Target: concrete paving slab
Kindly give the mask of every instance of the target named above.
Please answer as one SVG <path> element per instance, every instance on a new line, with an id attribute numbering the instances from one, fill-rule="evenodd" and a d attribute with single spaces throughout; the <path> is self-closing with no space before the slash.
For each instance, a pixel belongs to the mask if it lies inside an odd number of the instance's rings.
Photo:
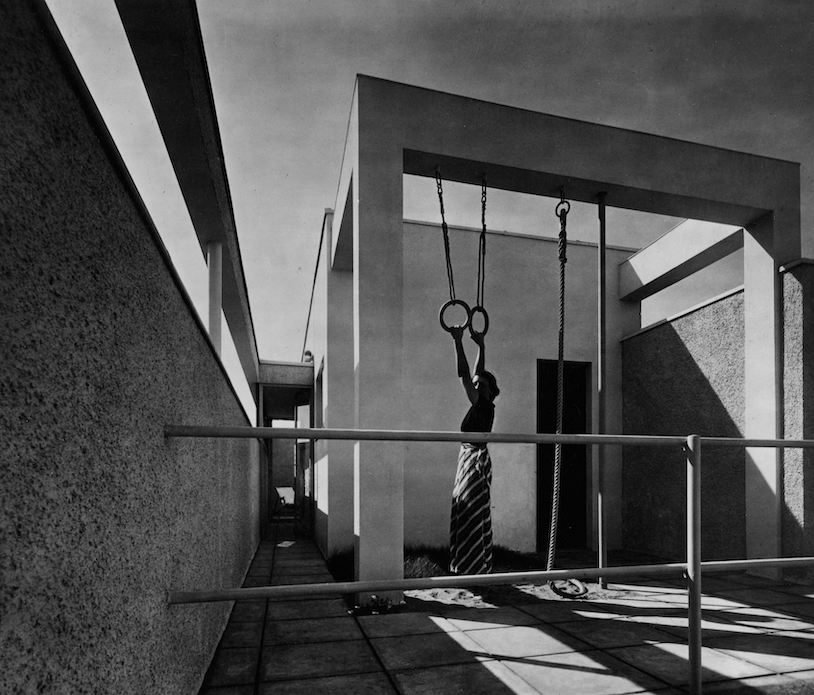
<path id="1" fill-rule="evenodd" d="M 589 651 L 587 652 L 569 652 L 502 662 L 540 693 L 563 695 L 619 695 L 631 693 L 652 692 L 668 688 L 667 684 L 601 651 Z"/>
<path id="2" fill-rule="evenodd" d="M 229 622 L 257 621 L 261 621 L 265 619 L 266 606 L 267 602 L 264 600 L 253 600 L 249 601 L 238 601 L 234 603 Z"/>
<path id="3" fill-rule="evenodd" d="M 254 695 L 254 685 L 236 685 L 232 686 L 206 687 L 201 689 L 199 695 Z"/>
<path id="4" fill-rule="evenodd" d="M 348 610 L 343 600 L 338 598 L 322 599 L 292 600 L 269 601 L 267 612 L 267 620 L 274 620 L 329 617 L 340 617 L 348 615 Z"/>
<path id="5" fill-rule="evenodd" d="M 734 608 L 743 607 L 750 604 L 728 598 L 718 595 L 703 595 L 701 602 L 702 608 Z"/>
<path id="6" fill-rule="evenodd" d="M 271 567 L 250 567 L 246 575 L 247 576 L 257 577 L 260 576 L 265 577 L 266 579 L 270 578 L 271 574 Z"/>
<path id="7" fill-rule="evenodd" d="M 361 628 L 368 637 L 374 638 L 426 634 L 445 633 L 456 629 L 444 617 L 431 613 L 398 613 L 381 615 L 359 616 L 357 620 Z"/>
<path id="8" fill-rule="evenodd" d="M 705 645 L 722 652 L 778 673 L 814 670 L 814 641 L 793 636 L 789 633 L 775 633 L 771 634 L 741 635 L 710 639 Z"/>
<path id="9" fill-rule="evenodd" d="M 494 661 L 488 661 L 480 663 L 466 663 L 430 668 L 414 669 L 394 672 L 393 676 L 402 695 L 536 695 L 539 691 L 531 686 L 501 663 Z"/>
<path id="10" fill-rule="evenodd" d="M 498 608 L 471 608 L 462 610 L 450 609 L 441 612 L 454 628 L 464 631 L 491 628 L 498 626 L 507 626 L 530 625 L 538 623 L 539 619 L 514 607 L 502 607 Z"/>
<path id="11" fill-rule="evenodd" d="M 275 564 L 274 571 L 275 576 L 285 576 L 295 574 L 311 574 L 315 571 L 330 574 L 326 569 L 324 561 L 320 560 L 301 560 L 299 561 L 281 561 Z"/>
<path id="12" fill-rule="evenodd" d="M 483 652 L 496 658 L 507 657 L 523 657 L 544 655 L 563 652 L 587 650 L 591 648 L 588 644 L 548 624 L 539 624 L 535 626 L 516 626 L 477 630 L 466 633 L 482 648 Z"/>
<path id="13" fill-rule="evenodd" d="M 371 643 L 386 670 L 398 670 L 475 662 L 488 656 L 480 646 L 471 640 L 467 633 L 455 631 L 450 633 L 414 635 L 371 639 Z"/>
<path id="14" fill-rule="evenodd" d="M 234 622 L 230 621 L 225 630 L 222 636 L 220 646 L 224 648 L 260 647 L 263 634 L 263 621 L 241 622 Z"/>
<path id="15" fill-rule="evenodd" d="M 610 649 L 608 653 L 638 669 L 672 685 L 684 685 L 690 682 L 688 648 L 685 644 L 662 644 Z M 769 675 L 768 670 L 722 653 L 705 646 L 702 650 L 702 678 L 705 683 L 728 679 L 733 680 L 758 676 Z"/>
<path id="16" fill-rule="evenodd" d="M 263 649 L 260 658 L 260 667 L 259 674 L 261 682 L 271 681 L 377 672 L 382 670 L 369 645 L 362 640 L 355 641 L 275 645 Z"/>
<path id="17" fill-rule="evenodd" d="M 704 685 L 704 695 L 721 695 L 725 693 L 729 695 L 757 695 L 761 693 L 768 695 L 810 695 L 814 690 L 814 682 L 806 682 L 784 675 L 774 674 L 772 675 L 733 681 L 728 681 L 708 684 Z"/>
<path id="18" fill-rule="evenodd" d="M 266 583 L 271 586 L 305 584 L 333 583 L 333 577 L 328 573 L 314 573 L 310 574 L 303 574 L 280 576 L 276 576 Z"/>
<path id="19" fill-rule="evenodd" d="M 741 589 L 723 592 L 719 592 L 719 596 L 731 599 L 745 605 L 753 605 L 770 606 L 779 604 L 792 603 L 789 599 L 789 595 L 783 592 L 764 588 L 754 588 L 752 589 Z"/>
<path id="20" fill-rule="evenodd" d="M 347 640 L 365 639 L 354 618 L 347 616 L 343 617 L 317 618 L 269 621 L 266 625 L 264 639 L 264 645 L 307 643 L 312 642 L 327 642 Z"/>
<path id="21" fill-rule="evenodd" d="M 340 676 L 334 676 L 267 683 L 261 683 L 258 688 L 257 695 L 393 695 L 397 692 L 385 673 L 367 673 Z"/>
<path id="22" fill-rule="evenodd" d="M 626 620 L 600 620 L 598 621 L 581 621 L 557 624 L 558 629 L 562 630 L 596 648 L 608 648 L 639 645 L 651 643 L 678 641 L 676 636 L 648 625 Z"/>
<path id="23" fill-rule="evenodd" d="M 702 615 L 702 640 L 705 641 L 710 638 L 717 637 L 723 637 L 738 634 L 760 634 L 760 630 L 754 627 L 735 623 L 718 617 L 715 611 L 705 611 Z M 675 636 L 686 642 L 688 638 L 688 629 L 689 621 L 687 615 L 673 617 L 668 621 L 656 627 Z"/>
<path id="24" fill-rule="evenodd" d="M 744 588 L 744 584 L 735 582 L 728 578 L 715 575 L 707 574 L 702 577 L 702 590 L 705 594 L 712 593 L 716 594 L 723 591 L 728 591 L 742 589 Z"/>
<path id="25" fill-rule="evenodd" d="M 524 604 L 516 607 L 522 611 L 543 622 L 554 624 L 561 622 L 572 622 L 578 620 L 615 619 L 615 615 L 601 607 L 588 602 L 564 601 L 541 601 L 534 604 Z"/>
<path id="26" fill-rule="evenodd" d="M 745 572 L 732 572 L 714 576 L 719 576 L 727 579 L 735 583 L 743 586 L 758 587 L 766 587 L 775 586 L 779 583 L 771 578 L 749 574 Z"/>
<path id="27" fill-rule="evenodd" d="M 245 589 L 245 587 L 253 587 L 268 586 L 270 582 L 270 576 L 264 573 L 264 575 L 258 576 L 247 575 L 244 580 L 242 585 Z"/>
<path id="28" fill-rule="evenodd" d="M 720 617 L 738 624 L 751 626 L 766 631 L 791 630 L 807 630 L 814 629 L 814 620 L 800 619 L 789 615 L 778 609 L 772 609 L 753 606 L 749 606 L 742 608 L 721 610 Z"/>
<path id="29" fill-rule="evenodd" d="M 651 613 L 659 613 L 672 610 L 681 609 L 684 607 L 668 601 L 644 598 L 636 596 L 636 598 L 615 598 L 597 599 L 591 602 L 595 606 L 618 616 L 637 615 Z"/>
<path id="30" fill-rule="evenodd" d="M 255 682 L 258 661 L 261 651 L 257 648 L 240 648 L 236 649 L 218 649 L 203 683 L 206 687 L 245 684 L 251 684 Z"/>
<path id="31" fill-rule="evenodd" d="M 353 617 L 342 598 L 289 598 L 237 602 L 199 695 L 287 695 L 334 693 L 378 695 L 440 693 L 543 695 L 649 693 L 677 695 L 688 689 L 686 593 L 682 583 L 650 579 L 609 585 L 619 596 L 596 593 L 588 601 L 539 597 L 539 590 L 518 591 L 511 602 L 491 601 L 496 607 L 464 607 L 438 599 L 429 610 L 415 603 L 402 612 Z M 730 573 L 703 578 L 704 695 L 717 692 L 786 695 L 814 692 L 814 587 Z M 313 541 L 292 536 L 293 546 L 264 540 L 247 574 L 249 584 L 271 585 L 322 582 L 332 579 Z"/>

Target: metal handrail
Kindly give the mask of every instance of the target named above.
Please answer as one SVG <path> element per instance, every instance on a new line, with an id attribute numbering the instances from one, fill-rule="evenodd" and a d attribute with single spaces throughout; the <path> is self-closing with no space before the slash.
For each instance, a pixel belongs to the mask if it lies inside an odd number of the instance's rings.
<path id="1" fill-rule="evenodd" d="M 752 439 L 723 437 L 626 435 L 466 433 L 466 440 L 475 443 L 550 443 L 596 445 L 682 446 L 686 455 L 687 487 L 687 558 L 685 563 L 575 569 L 393 580 L 385 580 L 170 592 L 167 600 L 172 604 L 259 598 L 273 598 L 308 595 L 340 594 L 452 586 L 456 587 L 565 579 L 684 572 L 687 581 L 688 603 L 688 646 L 691 695 L 700 695 L 702 691 L 701 569 L 712 571 L 795 566 L 814 566 L 814 557 L 778 558 L 701 562 L 701 446 L 714 446 L 790 448 L 814 448 L 814 440 Z M 166 425 L 164 431 L 166 437 L 220 437 L 235 438 L 461 442 L 461 432 L 303 428 L 228 427 L 181 425 Z"/>
<path id="2" fill-rule="evenodd" d="M 462 437 L 460 431 L 351 429 L 331 428 L 299 428 L 199 425 L 166 425 L 163 430 L 166 437 L 236 438 L 279 439 L 308 439 L 374 441 L 411 441 L 460 442 Z M 552 443 L 583 445 L 614 445 L 675 446 L 684 445 L 688 439 L 682 435 L 623 435 L 601 434 L 563 434 L 545 433 L 531 434 L 509 433 L 472 433 L 466 433 L 466 440 L 475 443 Z M 798 439 L 751 439 L 731 437 L 699 436 L 703 446 L 751 448 L 814 448 L 814 440 Z"/>
<path id="3" fill-rule="evenodd" d="M 641 575 L 684 574 L 687 566 L 686 562 L 639 565 L 562 569 L 546 571 L 542 570 L 496 573 L 486 575 L 446 575 L 422 578 L 312 583 L 251 587 L 169 591 L 168 602 L 174 604 L 245 600 L 280 599 L 295 597 L 316 597 L 434 588 L 464 588 L 474 586 L 526 583 L 538 583 L 570 579 L 592 579 L 601 576 L 620 578 Z M 780 566 L 795 567 L 814 564 L 814 557 L 794 557 L 775 560 L 749 560 L 705 561 L 700 564 L 704 571 L 729 571 Z"/>
<path id="4" fill-rule="evenodd" d="M 463 434 L 459 431 L 346 429 L 330 428 L 293 428 L 193 425 L 165 425 L 164 430 L 165 437 L 255 438 L 260 439 L 318 439 L 327 440 L 461 442 Z M 479 443 L 552 443 L 598 445 L 616 445 L 635 444 L 651 446 L 681 446 L 687 441 L 685 436 L 613 435 L 583 434 L 527 434 L 466 432 L 466 442 Z"/>

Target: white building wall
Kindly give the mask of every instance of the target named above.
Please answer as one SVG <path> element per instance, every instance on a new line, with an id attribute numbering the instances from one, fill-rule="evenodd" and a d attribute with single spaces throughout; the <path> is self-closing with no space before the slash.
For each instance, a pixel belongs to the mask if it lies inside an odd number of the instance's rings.
<path id="1" fill-rule="evenodd" d="M 331 229 L 334 214 L 326 210 L 319 261 L 315 277 L 314 294 L 305 347 L 313 352 L 315 368 L 315 389 L 321 388 L 321 395 L 315 394 L 315 404 L 321 411 L 321 415 L 315 412 L 315 424 L 333 428 L 352 428 L 354 424 L 354 386 L 352 332 L 352 271 L 331 269 L 332 244 Z M 353 442 L 318 440 L 315 445 L 315 537 L 322 552 L 327 556 L 353 546 Z"/>
<path id="2" fill-rule="evenodd" d="M 537 359 L 557 359 L 558 273 L 557 240 L 489 232 L 487 239 L 485 302 L 491 321 L 486 343 L 486 368 L 495 373 L 502 392 L 496 403 L 495 432 L 535 432 L 537 412 Z M 457 430 L 469 404 L 456 374 L 453 341 L 438 323 L 438 309 L 449 298 L 441 230 L 437 225 L 405 222 L 403 284 L 403 366 L 404 398 L 402 402 L 381 401 L 379 407 L 391 412 L 395 430 Z M 327 271 L 331 235 L 325 234 L 307 346 L 314 352 L 316 374 L 323 365 L 324 427 L 353 427 L 352 270 Z M 456 443 L 393 443 L 386 446 L 404 447 L 404 543 L 442 546 L 448 542 L 450 502 L 458 451 Z M 528 552 L 536 548 L 536 447 L 532 445 L 491 445 L 493 472 L 493 518 L 496 543 Z M 320 545 L 327 554 L 353 545 L 353 444 L 342 442 L 318 442 L 315 454 L 317 462 L 317 534 Z M 565 359 L 595 364 L 597 332 L 597 248 L 591 244 L 571 243 L 568 248 Z M 621 352 L 618 340 L 640 327 L 638 305 L 617 302 L 617 267 L 632 251 L 608 248 L 608 430 L 621 432 Z M 450 228 L 450 242 L 457 297 L 475 304 L 479 230 Z M 620 487 L 620 453 L 609 447 L 606 492 L 611 546 L 621 530 L 614 527 L 614 506 Z M 476 357 L 475 344 L 468 337 L 465 341 L 471 365 Z"/>
<path id="3" fill-rule="evenodd" d="M 495 432 L 524 433 L 535 432 L 537 412 L 537 359 L 557 359 L 559 271 L 556 240 L 494 233 L 487 234 L 485 302 L 491 321 L 486 343 L 486 367 L 496 374 L 501 391 L 496 403 Z M 402 409 L 404 429 L 458 430 L 468 403 L 456 374 L 453 342 L 438 323 L 438 310 L 448 297 L 442 234 L 439 226 L 406 222 L 404 242 L 404 362 L 405 403 L 393 406 Z M 454 444 L 409 443 L 405 457 L 405 542 L 441 545 L 447 543 L 451 491 L 455 473 L 458 446 Z M 533 549 L 536 542 L 536 500 L 529 499 L 529 491 L 536 495 L 536 447 L 489 445 L 493 461 L 495 542 L 519 549 Z M 568 245 L 565 359 L 595 363 L 597 334 L 597 247 L 581 243 Z M 616 301 L 617 265 L 631 253 L 627 250 L 608 249 L 609 402 L 608 426 L 611 431 L 621 431 L 620 338 L 639 326 L 638 305 L 623 305 Z M 457 298 L 475 304 L 479 231 L 452 228 L 449 235 Z M 608 451 L 610 469 L 619 467 L 618 452 Z M 465 340 L 471 364 L 476 354 L 474 342 Z"/>

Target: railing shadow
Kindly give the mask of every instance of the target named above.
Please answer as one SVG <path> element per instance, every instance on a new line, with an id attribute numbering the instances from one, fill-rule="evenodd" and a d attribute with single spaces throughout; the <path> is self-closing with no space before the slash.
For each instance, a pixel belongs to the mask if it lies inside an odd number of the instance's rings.
<path id="1" fill-rule="evenodd" d="M 453 606 L 442 600 L 408 598 L 408 609 L 447 620 L 479 647 L 468 646 L 473 660 L 493 659 L 532 686 L 545 693 L 556 682 L 557 692 L 614 692 L 623 678 L 633 687 L 654 690 L 686 687 L 689 681 L 687 612 L 686 597 L 678 582 L 673 586 L 656 582 L 648 584 L 625 584 L 623 590 L 600 592 L 593 586 L 593 596 L 579 601 L 540 596 L 539 586 L 534 592 L 516 586 L 484 587 L 480 592 L 481 608 Z M 793 681 L 784 676 L 775 676 L 777 659 L 793 670 L 803 670 L 807 656 L 814 665 L 814 632 L 808 633 L 808 639 L 763 631 L 741 632 L 750 622 L 766 619 L 768 625 L 777 608 L 733 602 L 714 594 L 704 595 L 703 623 L 706 665 L 701 668 L 705 684 L 727 681 L 741 693 L 781 692 L 781 688 L 790 688 Z M 786 626 L 814 629 L 814 618 L 805 614 L 806 608 L 796 611 L 791 602 L 781 613 L 800 622 Z M 631 587 L 646 589 L 634 602 Z M 763 678 L 758 685 L 750 685 L 750 680 Z M 790 602 L 801 597 L 791 593 Z M 776 683 L 765 681 L 770 674 Z"/>

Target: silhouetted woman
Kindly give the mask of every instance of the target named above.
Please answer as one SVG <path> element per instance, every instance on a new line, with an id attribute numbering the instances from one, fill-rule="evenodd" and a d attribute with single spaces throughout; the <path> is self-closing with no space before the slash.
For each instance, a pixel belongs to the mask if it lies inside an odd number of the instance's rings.
<path id="1" fill-rule="evenodd" d="M 491 460 L 486 444 L 476 444 L 463 442 L 460 449 L 452 499 L 450 535 L 450 571 L 459 574 L 488 573 L 492 571 L 492 532 L 490 508 Z M 471 377 L 463 345 L 463 328 L 453 327 L 451 332 L 455 345 L 458 374 L 471 405 L 461 425 L 461 432 L 491 432 L 494 419 L 494 400 L 499 393 L 494 375 L 485 370 L 485 352 L 483 335 L 475 333 L 471 336 L 478 346 L 478 354 L 475 368 Z"/>

